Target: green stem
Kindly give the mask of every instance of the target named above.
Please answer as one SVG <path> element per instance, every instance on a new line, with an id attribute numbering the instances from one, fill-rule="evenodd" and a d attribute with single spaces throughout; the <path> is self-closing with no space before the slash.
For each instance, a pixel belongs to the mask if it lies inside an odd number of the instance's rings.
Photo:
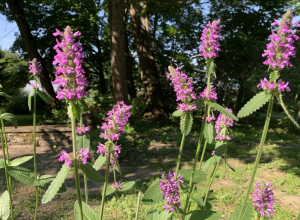
<path id="1" fill-rule="evenodd" d="M 185 134 L 182 134 L 182 138 L 179 152 L 178 156 L 176 169 L 175 173 L 175 177 L 177 180 L 177 177 L 181 161 L 182 153 L 185 140 Z"/>
<path id="2" fill-rule="evenodd" d="M 138 193 L 138 198 L 136 211 L 135 220 L 138 220 L 138 216 L 140 205 L 141 192 Z M 172 220 L 172 217 L 171 218 Z"/>
<path id="3" fill-rule="evenodd" d="M 274 96 L 273 95 L 269 102 L 267 114 L 264 127 L 263 132 L 261 139 L 259 148 L 254 166 L 251 177 L 250 182 L 248 186 L 247 192 L 245 197 L 243 205 L 240 212 L 238 220 L 240 220 L 242 217 L 246 207 L 249 196 L 253 183 L 257 170 L 262 152 L 263 150 L 263 146 L 265 142 L 271 116 L 272 111 L 273 101 Z"/>
<path id="4" fill-rule="evenodd" d="M 87 179 L 85 175 L 84 176 L 84 181 L 85 195 L 85 200 L 88 205 L 88 192 Z M 82 113 L 80 116 L 80 127 L 82 131 L 83 128 L 83 122 Z M 82 144 L 81 148 L 85 147 L 83 145 Z"/>
<path id="5" fill-rule="evenodd" d="M 115 210 L 116 208 L 115 212 L 116 218 L 117 220 L 117 209 L 118 195 L 117 190 L 115 190 L 116 203 Z M 116 177 L 115 168 L 113 168 L 114 182 L 115 186 L 117 186 L 116 181 Z"/>
<path id="6" fill-rule="evenodd" d="M 205 142 L 202 153 L 199 165 L 199 168 L 197 169 L 201 170 L 202 163 L 203 163 L 204 156 L 206 149 L 207 144 L 207 140 L 205 140 Z"/>
<path id="7" fill-rule="evenodd" d="M 297 216 L 296 220 L 300 220 L 300 213 L 299 211 L 298 218 Z"/>
<path id="8" fill-rule="evenodd" d="M 37 181 L 37 169 L 36 152 L 36 90 L 35 90 L 34 95 L 33 112 L 33 149 L 34 165 L 34 169 L 35 181 Z M 35 207 L 34 220 L 38 219 L 37 218 L 38 204 L 39 197 L 38 199 L 38 188 L 39 187 L 35 186 L 35 190 L 36 202 Z M 37 81 L 35 81 L 35 88 L 37 87 Z"/>
<path id="9" fill-rule="evenodd" d="M 73 151 L 74 161 L 74 169 L 75 181 L 77 193 L 77 198 L 79 206 L 80 214 L 80 220 L 83 220 L 82 200 L 81 197 L 80 186 L 78 170 L 78 165 L 76 159 L 76 136 L 75 129 L 76 125 L 75 122 L 75 118 L 72 112 L 71 116 L 72 134 Z"/>
<path id="10" fill-rule="evenodd" d="M 11 181 L 10 176 L 7 171 L 7 167 L 8 157 L 5 152 L 5 147 L 7 150 L 7 144 L 4 144 L 4 140 L 3 133 L 5 132 L 4 130 L 4 126 L 2 118 L 1 119 L 1 130 L 0 128 L 1 134 L 1 139 L 3 154 L 4 163 L 5 169 L 5 173 L 7 185 L 7 187 L 9 195 L 10 209 L 11 215 L 11 219 L 13 220 L 14 218 L 13 207 L 12 203 L 11 190 Z"/>
<path id="11" fill-rule="evenodd" d="M 209 182 L 208 188 L 206 189 L 205 196 L 204 205 L 206 204 L 209 191 L 210 191 L 210 188 L 211 186 L 215 175 L 221 159 L 216 163 L 216 164 L 215 166 Z"/>
<path id="12" fill-rule="evenodd" d="M 105 181 L 103 190 L 102 195 L 101 209 L 100 209 L 101 211 L 100 216 L 100 220 L 102 220 L 103 217 L 104 207 L 105 198 L 107 186 L 109 174 L 110 158 L 110 153 L 109 153 L 106 160 L 106 168 Z"/>

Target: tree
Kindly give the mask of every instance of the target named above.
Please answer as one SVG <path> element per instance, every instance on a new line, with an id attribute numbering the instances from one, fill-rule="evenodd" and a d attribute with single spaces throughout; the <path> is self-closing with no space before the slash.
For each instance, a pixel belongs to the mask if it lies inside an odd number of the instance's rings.
<path id="1" fill-rule="evenodd" d="M 39 53 L 37 48 L 29 26 L 28 24 L 25 16 L 22 9 L 19 4 L 17 0 L 6 0 L 6 2 L 10 9 L 11 13 L 13 16 L 17 24 L 21 34 L 24 44 L 30 60 L 36 59 L 41 62 L 42 70 L 40 81 L 43 89 L 52 100 L 54 104 L 54 106 L 57 106 L 58 101 L 52 85 L 48 70 L 44 61 L 44 60 Z"/>

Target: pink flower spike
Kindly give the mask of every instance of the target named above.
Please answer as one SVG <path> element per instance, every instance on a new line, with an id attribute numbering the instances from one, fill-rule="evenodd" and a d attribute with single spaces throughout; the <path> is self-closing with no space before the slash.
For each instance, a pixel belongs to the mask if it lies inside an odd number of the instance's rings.
<path id="1" fill-rule="evenodd" d="M 29 73 L 32 73 L 34 76 L 39 75 L 42 71 L 41 63 L 38 61 L 37 60 L 35 57 L 32 61 L 29 61 L 30 64 L 29 69 Z"/>

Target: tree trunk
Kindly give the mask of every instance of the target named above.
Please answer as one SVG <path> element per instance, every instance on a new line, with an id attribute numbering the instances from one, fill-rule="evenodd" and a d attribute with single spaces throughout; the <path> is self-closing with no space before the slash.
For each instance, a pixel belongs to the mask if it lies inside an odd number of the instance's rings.
<path id="1" fill-rule="evenodd" d="M 125 36 L 124 34 L 125 40 L 124 38 L 125 44 L 125 48 L 126 66 L 126 70 L 127 84 L 128 92 L 130 96 L 131 99 L 133 99 L 137 97 L 134 81 L 132 70 L 132 60 L 130 54 L 129 47 L 128 36 L 126 30 L 125 31 Z M 127 20 L 125 16 L 125 21 L 124 23 L 126 28 L 126 26 Z"/>
<path id="2" fill-rule="evenodd" d="M 135 43 L 137 48 L 137 53 L 139 58 L 139 62 L 141 73 L 141 78 L 143 82 L 145 92 L 146 100 L 146 112 L 144 115 L 145 117 L 162 116 L 167 116 L 164 112 L 164 105 L 163 94 L 160 85 L 159 76 L 156 67 L 154 57 L 154 53 L 153 48 L 151 43 L 150 26 L 147 14 L 144 14 L 146 5 L 143 1 L 134 8 L 133 4 L 130 4 L 130 12 Z M 143 10 L 143 16 L 139 16 L 136 12 L 139 11 L 141 14 L 141 10 Z"/>
<path id="3" fill-rule="evenodd" d="M 17 0 L 6 0 L 6 4 L 7 3 L 20 31 L 24 44 L 30 60 L 36 59 L 41 62 L 42 70 L 42 71 L 40 79 L 41 85 L 45 93 L 50 97 L 54 104 L 54 107 L 58 107 L 58 100 L 56 97 L 56 95 L 52 85 L 48 70 L 47 71 L 46 65 L 44 60 L 40 55 L 38 51 L 32 35 L 31 32 L 30 28 L 25 17 L 24 13 Z"/>
<path id="4" fill-rule="evenodd" d="M 122 101 L 128 105 L 128 94 L 126 74 L 126 64 L 125 49 L 125 45 L 124 38 L 125 40 L 124 15 L 124 0 L 108 0 L 109 21 L 110 33 L 111 60 L 112 77 L 113 91 L 113 101 L 114 105 Z"/>

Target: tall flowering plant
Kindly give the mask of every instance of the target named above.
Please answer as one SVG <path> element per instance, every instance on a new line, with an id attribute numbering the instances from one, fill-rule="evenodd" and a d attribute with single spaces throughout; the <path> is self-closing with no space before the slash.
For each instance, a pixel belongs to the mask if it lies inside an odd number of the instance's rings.
<path id="1" fill-rule="evenodd" d="M 259 148 L 252 173 L 245 198 L 240 211 L 238 220 L 242 219 L 243 215 L 244 214 L 249 196 L 254 180 L 266 138 L 272 111 L 274 96 L 278 100 L 285 112 L 294 124 L 299 128 L 300 127 L 288 110 L 283 102 L 282 93 L 286 91 L 289 92 L 288 82 L 286 83 L 280 79 L 278 80 L 280 76 L 279 71 L 293 65 L 290 61 L 290 57 L 296 57 L 295 48 L 293 45 L 294 41 L 300 39 L 296 34 L 296 30 L 293 30 L 293 26 L 300 26 L 300 24 L 296 21 L 292 22 L 293 17 L 291 8 L 283 16 L 281 22 L 277 20 L 270 25 L 274 26 L 277 25 L 278 27 L 276 31 L 272 31 L 272 33 L 269 37 L 270 41 L 267 45 L 267 48 L 262 55 L 263 57 L 267 57 L 267 60 L 262 63 L 267 65 L 272 72 L 270 74 L 269 81 L 265 78 L 256 86 L 264 90 L 255 96 L 242 108 L 238 114 L 238 117 L 244 117 L 254 112 L 268 102 L 268 109 Z"/>

